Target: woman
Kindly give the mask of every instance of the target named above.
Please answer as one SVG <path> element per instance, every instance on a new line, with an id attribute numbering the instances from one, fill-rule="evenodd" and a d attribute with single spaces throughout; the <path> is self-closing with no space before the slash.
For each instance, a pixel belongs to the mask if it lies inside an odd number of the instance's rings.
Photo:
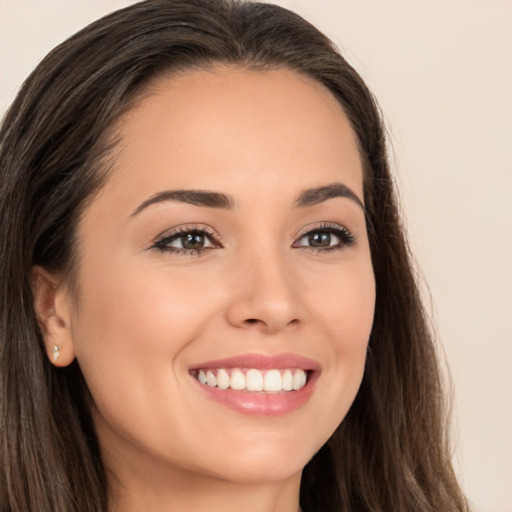
<path id="1" fill-rule="evenodd" d="M 468 510 L 451 468 L 444 424 L 442 393 L 435 352 L 420 301 L 397 209 L 385 152 L 384 132 L 374 99 L 359 76 L 320 32 L 295 14 L 273 5 L 213 0 L 142 1 L 95 22 L 51 52 L 28 79 L 3 122 L 0 141 L 2 249 L 1 379 L 2 457 L 0 504 L 4 511 L 179 510 L 359 511 Z"/>

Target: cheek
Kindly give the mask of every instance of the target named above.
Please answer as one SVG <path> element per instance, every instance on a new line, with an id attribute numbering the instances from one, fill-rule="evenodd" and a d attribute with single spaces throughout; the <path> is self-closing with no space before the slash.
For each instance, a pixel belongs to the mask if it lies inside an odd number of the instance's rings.
<path id="1" fill-rule="evenodd" d="M 126 399 L 126 406 L 136 397 L 152 394 L 150 387 L 167 383 L 169 388 L 174 385 L 172 367 L 179 363 L 179 355 L 185 347 L 200 335 L 206 319 L 210 316 L 211 304 L 206 296 L 186 287 L 190 284 L 186 279 L 177 276 L 167 277 L 165 271 L 138 267 L 137 272 L 118 263 L 113 269 L 96 268 L 96 273 L 83 272 L 81 295 L 82 299 L 74 323 L 73 335 L 76 355 L 94 399 L 98 406 L 112 396 L 117 396 L 118 400 Z M 197 311 L 202 311 L 199 319 Z"/>
<path id="2" fill-rule="evenodd" d="M 92 397 L 94 417 L 98 434 L 105 443 L 112 435 L 116 442 L 108 444 L 117 448 L 119 439 L 126 439 L 156 455 L 161 452 L 179 460 L 186 444 L 182 441 L 191 437 L 187 429 L 193 419 L 193 411 L 184 408 L 183 397 L 186 389 L 183 354 L 198 339 L 213 315 L 212 299 L 204 289 L 198 290 L 199 280 L 172 274 L 169 269 L 117 264 L 114 269 L 96 270 L 96 274 L 83 273 L 81 295 L 84 299 L 79 305 L 73 333 L 76 355 Z"/>
<path id="3" fill-rule="evenodd" d="M 85 276 L 81 295 L 85 300 L 81 303 L 76 322 L 81 328 L 81 333 L 88 338 L 109 338 L 109 344 L 113 347 L 121 345 L 124 350 L 135 349 L 149 344 L 156 348 L 160 343 L 168 347 L 170 342 L 180 344 L 180 332 L 189 332 L 191 337 L 198 326 L 197 310 L 208 314 L 208 297 L 204 293 L 196 293 L 195 289 L 199 283 L 191 281 L 186 272 L 172 273 L 164 268 L 147 268 L 128 263 L 115 265 L 115 269 L 105 268 Z"/>
<path id="4" fill-rule="evenodd" d="M 341 266 L 338 272 L 327 274 L 323 277 L 323 282 L 317 282 L 316 292 L 312 294 L 311 308 L 315 307 L 315 316 L 317 320 L 329 333 L 329 337 L 340 351 L 359 351 L 366 348 L 373 321 L 375 302 L 375 284 L 373 270 L 369 258 L 362 258 L 353 264 L 345 267 Z"/>
<path id="5" fill-rule="evenodd" d="M 324 411 L 329 411 L 329 420 L 323 424 L 331 430 L 324 430 L 328 438 L 346 415 L 359 389 L 364 372 L 368 343 L 373 321 L 375 298 L 375 286 L 373 273 L 370 262 L 361 265 L 355 265 L 345 271 L 341 271 L 337 278 L 325 282 L 325 287 L 330 291 L 322 298 L 318 296 L 316 312 L 318 330 L 323 334 L 322 338 L 329 349 L 330 356 L 327 360 L 320 379 L 324 381 L 325 389 L 332 390 L 324 396 L 322 407 Z"/>
<path id="6" fill-rule="evenodd" d="M 375 302 L 375 286 L 373 272 L 370 265 L 360 269 L 356 268 L 345 276 L 344 285 L 337 296 L 339 302 L 335 306 L 335 300 L 332 301 L 332 308 L 338 307 L 337 321 L 332 324 L 332 338 L 336 340 L 337 356 L 337 364 L 343 368 L 345 375 L 353 374 L 353 379 L 358 388 L 363 374 L 368 342 L 373 322 Z"/>

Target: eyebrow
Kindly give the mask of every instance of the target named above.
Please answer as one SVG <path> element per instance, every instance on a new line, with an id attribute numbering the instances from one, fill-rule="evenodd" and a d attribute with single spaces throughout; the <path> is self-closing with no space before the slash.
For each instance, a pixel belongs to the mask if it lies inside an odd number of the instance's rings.
<path id="1" fill-rule="evenodd" d="M 297 199 L 294 206 L 297 207 L 306 207 L 315 205 L 323 202 L 329 199 L 339 197 L 351 199 L 353 201 L 360 207 L 365 210 L 364 202 L 348 187 L 341 183 L 333 183 L 328 185 L 306 190 L 301 193 Z"/>
<path id="2" fill-rule="evenodd" d="M 232 210 L 235 206 L 235 202 L 232 197 L 222 193 L 202 190 L 170 190 L 157 193 L 149 198 L 139 205 L 131 215 L 132 217 L 138 214 L 143 210 L 154 204 L 167 201 L 176 201 L 204 207 L 225 209 Z M 329 199 L 339 197 L 351 199 L 353 201 L 365 211 L 364 204 L 354 192 L 348 187 L 340 182 L 327 185 L 302 191 L 294 203 L 294 207 L 302 208 L 315 205 L 323 202 Z"/>
<path id="3" fill-rule="evenodd" d="M 234 200 L 230 197 L 222 193 L 198 190 L 170 190 L 157 193 L 139 205 L 131 215 L 133 217 L 151 205 L 166 201 L 176 201 L 204 207 L 227 209 L 234 209 Z"/>

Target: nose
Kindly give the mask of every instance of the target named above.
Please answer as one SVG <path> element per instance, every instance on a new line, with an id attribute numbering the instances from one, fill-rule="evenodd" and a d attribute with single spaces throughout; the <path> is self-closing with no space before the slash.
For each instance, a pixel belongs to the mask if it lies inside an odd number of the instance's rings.
<path id="1" fill-rule="evenodd" d="M 302 320 L 300 301 L 300 296 L 295 289 L 295 282 L 292 270 L 282 257 L 271 255 L 267 252 L 248 259 L 234 271 L 235 282 L 232 287 L 231 299 L 227 311 L 228 320 L 231 325 L 241 328 L 258 330 L 267 334 L 275 334 L 286 328 L 297 326 Z"/>

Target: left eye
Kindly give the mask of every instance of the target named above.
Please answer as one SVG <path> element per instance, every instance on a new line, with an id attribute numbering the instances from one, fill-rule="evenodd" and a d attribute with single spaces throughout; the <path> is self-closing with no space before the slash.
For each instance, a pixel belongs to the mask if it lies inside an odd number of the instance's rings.
<path id="1" fill-rule="evenodd" d="M 336 236 L 326 232 L 315 232 L 317 233 L 312 233 L 305 236 L 302 238 L 307 240 L 307 245 L 314 247 L 330 247 L 333 241 L 336 244 L 338 240 Z"/>
<path id="2" fill-rule="evenodd" d="M 310 247 L 316 249 L 330 249 L 341 248 L 345 246 L 353 244 L 354 240 L 351 234 L 344 228 L 319 228 L 308 232 L 301 236 L 294 244 L 295 247 Z"/>
<path id="3" fill-rule="evenodd" d="M 195 250 L 201 249 L 209 247 L 213 247 L 213 244 L 205 233 L 197 232 L 190 232 L 185 234 L 177 235 L 174 239 L 166 241 L 166 246 L 178 248 L 182 249 Z"/>
<path id="4" fill-rule="evenodd" d="M 173 251 L 178 253 L 181 251 L 200 251 L 204 249 L 212 248 L 216 247 L 210 235 L 204 231 L 196 230 L 191 230 L 187 231 L 183 231 L 166 236 L 160 240 L 154 245 L 161 250 Z"/>

